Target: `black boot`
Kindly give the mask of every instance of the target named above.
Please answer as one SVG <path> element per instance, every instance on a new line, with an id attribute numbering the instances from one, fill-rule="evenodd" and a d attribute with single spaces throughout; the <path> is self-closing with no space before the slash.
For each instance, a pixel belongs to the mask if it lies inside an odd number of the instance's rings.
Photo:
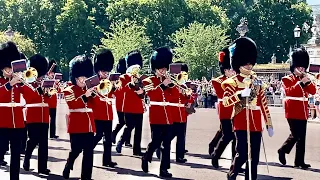
<path id="1" fill-rule="evenodd" d="M 228 174 L 227 175 L 227 180 L 236 180 L 236 176 L 232 176 Z"/>
<path id="2" fill-rule="evenodd" d="M 7 162 L 3 160 L 0 161 L 0 166 L 6 166 L 7 164 Z"/>
<path id="3" fill-rule="evenodd" d="M 114 162 L 111 161 L 107 163 L 103 163 L 103 166 L 108 167 L 114 168 L 114 167 L 118 165 L 116 164 L 118 163 Z"/>
<path id="4" fill-rule="evenodd" d="M 120 153 L 121 153 L 122 149 L 122 144 L 120 140 L 117 144 L 116 149 L 117 152 Z"/>
<path id="5" fill-rule="evenodd" d="M 42 170 L 38 170 L 38 173 L 41 174 L 49 175 L 51 171 L 48 169 L 44 169 Z"/>
<path id="6" fill-rule="evenodd" d="M 133 145 L 129 143 L 125 143 L 125 146 L 128 147 L 133 147 Z"/>
<path id="7" fill-rule="evenodd" d="M 159 176 L 165 178 L 171 178 L 172 176 L 173 175 L 166 170 L 160 170 L 160 172 Z"/>
<path id="8" fill-rule="evenodd" d="M 148 160 L 144 157 L 142 157 L 142 162 L 141 166 L 142 170 L 146 173 L 148 173 Z"/>
<path id="9" fill-rule="evenodd" d="M 296 168 L 307 169 L 311 167 L 311 166 L 312 165 L 303 163 L 301 164 L 295 164 L 294 167 Z"/>
<path id="10" fill-rule="evenodd" d="M 286 160 L 285 153 L 281 150 L 279 148 L 278 152 L 279 158 L 279 162 L 280 160 L 281 164 L 286 165 Z"/>
<path id="11" fill-rule="evenodd" d="M 187 161 L 187 159 L 183 158 L 177 158 L 176 161 L 178 163 L 186 163 Z"/>
<path id="12" fill-rule="evenodd" d="M 217 158 L 213 157 L 212 156 L 211 162 L 213 167 L 217 169 L 219 168 L 219 163 Z"/>
<path id="13" fill-rule="evenodd" d="M 70 173 L 71 168 L 68 166 L 68 162 L 65 166 L 64 170 L 63 171 L 63 176 L 65 179 L 69 179 Z"/>
<path id="14" fill-rule="evenodd" d="M 26 156 L 25 157 L 23 164 L 23 168 L 25 171 L 29 171 L 30 169 L 30 158 Z"/>

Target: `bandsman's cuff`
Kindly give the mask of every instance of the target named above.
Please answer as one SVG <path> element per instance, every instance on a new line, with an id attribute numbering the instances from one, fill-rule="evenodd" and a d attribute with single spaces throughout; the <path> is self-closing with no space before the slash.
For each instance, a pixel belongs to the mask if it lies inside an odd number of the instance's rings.
<path id="1" fill-rule="evenodd" d="M 37 91 L 39 95 L 43 95 L 44 93 L 43 89 L 40 87 L 39 88 L 38 86 Z"/>
<path id="2" fill-rule="evenodd" d="M 168 87 L 163 84 L 160 85 L 160 86 L 163 91 L 167 89 Z"/>
<path id="3" fill-rule="evenodd" d="M 86 95 L 82 95 L 81 98 L 84 103 L 87 103 L 88 101 L 88 97 L 87 99 Z"/>
<path id="4" fill-rule="evenodd" d="M 10 82 L 7 82 L 5 85 L 6 90 L 8 91 L 12 89 L 12 85 L 11 87 Z"/>

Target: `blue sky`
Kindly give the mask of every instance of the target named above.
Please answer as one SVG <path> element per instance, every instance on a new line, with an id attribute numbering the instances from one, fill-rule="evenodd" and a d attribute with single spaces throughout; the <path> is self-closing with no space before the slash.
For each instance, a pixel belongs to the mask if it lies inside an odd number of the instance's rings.
<path id="1" fill-rule="evenodd" d="M 318 0 L 307 0 L 307 3 L 310 5 L 319 5 L 320 3 L 320 1 Z"/>

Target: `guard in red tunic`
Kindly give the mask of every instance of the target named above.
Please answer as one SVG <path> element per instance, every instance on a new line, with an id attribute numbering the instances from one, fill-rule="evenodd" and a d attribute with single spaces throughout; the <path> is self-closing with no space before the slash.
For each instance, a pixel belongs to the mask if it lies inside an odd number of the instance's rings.
<path id="1" fill-rule="evenodd" d="M 81 180 L 91 180 L 92 175 L 93 161 L 94 138 L 94 134 L 96 130 L 93 111 L 92 109 L 93 105 L 93 96 L 92 98 L 93 89 L 86 89 L 85 80 L 93 75 L 93 66 L 92 62 L 90 58 L 84 55 L 80 55 L 72 59 L 69 64 L 70 70 L 70 78 L 73 84 L 72 86 L 65 88 L 63 92 L 65 96 L 65 99 L 69 108 L 68 123 L 68 132 L 70 135 L 71 150 L 66 164 L 63 173 L 63 178 L 68 179 L 70 174 L 70 170 L 73 170 L 73 166 L 76 159 L 82 151 L 83 153 L 82 165 Z"/>
<path id="2" fill-rule="evenodd" d="M 259 161 L 262 131 L 263 130 L 262 125 L 261 116 L 264 116 L 266 127 L 270 136 L 273 136 L 273 131 L 270 114 L 268 108 L 264 90 L 261 81 L 257 80 L 253 73 L 252 69 L 256 62 L 257 54 L 257 50 L 255 42 L 246 37 L 242 37 L 235 40 L 234 44 L 229 47 L 232 68 L 237 74 L 237 75 L 227 79 L 221 85 L 224 90 L 223 105 L 226 107 L 234 106 L 233 119 L 234 132 L 237 140 L 236 153 L 237 153 L 233 160 L 230 170 L 227 176 L 229 180 L 235 180 L 240 170 L 242 165 L 248 161 L 251 161 L 251 174 L 249 174 L 249 167 L 247 163 L 245 177 L 246 180 L 251 176 L 253 180 L 257 180 L 257 168 Z M 251 152 L 252 161 L 248 159 L 248 151 Z M 249 150 L 248 148 L 248 142 L 252 143 Z M 248 105 L 246 105 L 246 98 L 248 98 Z M 249 133 L 250 137 L 247 137 Z"/>
<path id="3" fill-rule="evenodd" d="M 224 107 L 223 104 L 222 100 L 224 92 L 224 91 L 221 86 L 222 82 L 224 81 L 235 74 L 233 70 L 231 69 L 229 52 L 228 48 L 224 48 L 219 54 L 219 65 L 222 75 L 216 78 L 211 81 L 213 88 L 214 88 L 218 98 L 218 104 L 217 109 L 221 125 L 220 124 L 221 129 L 217 132 L 217 134 L 221 132 L 222 134 L 221 138 L 219 139 L 217 144 L 215 148 L 211 146 L 210 145 L 214 144 L 212 143 L 209 144 L 209 153 L 211 153 L 212 159 L 212 163 L 213 167 L 218 168 L 219 166 L 218 161 L 228 144 L 232 141 L 232 157 L 236 156 L 235 155 L 235 138 L 233 130 L 232 120 L 231 116 L 233 111 L 233 106 Z M 215 137 L 219 136 L 220 135 L 216 135 Z M 216 141 L 212 140 L 212 142 Z"/>
<path id="4" fill-rule="evenodd" d="M 26 102 L 26 120 L 29 140 L 27 142 L 25 157 L 23 167 L 28 172 L 30 168 L 30 160 L 32 153 L 36 146 L 38 146 L 38 172 L 42 174 L 49 174 L 51 170 L 47 169 L 48 151 L 48 141 L 49 119 L 49 113 L 48 100 L 50 97 L 41 86 L 42 78 L 47 74 L 48 68 L 48 60 L 44 57 L 38 54 L 37 54 L 29 58 L 30 66 L 36 69 L 38 73 L 38 79 L 31 84 L 36 91 L 30 91 L 30 87 L 24 86 L 24 92 L 23 96 Z"/>
<path id="5" fill-rule="evenodd" d="M 143 84 L 147 95 L 150 99 L 149 118 L 150 125 L 151 129 L 151 134 L 152 140 L 149 144 L 146 152 L 142 159 L 142 169 L 144 172 L 148 172 L 148 162 L 152 162 L 152 157 L 155 150 L 160 147 L 161 143 L 163 147 L 161 159 L 160 172 L 161 177 L 169 178 L 173 175 L 167 171 L 170 167 L 170 153 L 172 125 L 173 122 L 172 113 L 169 106 L 178 106 L 178 103 L 172 103 L 172 99 L 179 97 L 179 91 L 173 88 L 174 84 L 171 82 L 171 78 L 167 75 L 167 71 L 169 68 L 169 66 L 172 62 L 173 55 L 171 49 L 164 47 L 156 49 L 153 54 L 151 58 L 151 68 L 155 75 L 150 77 L 143 80 Z"/>
<path id="6" fill-rule="evenodd" d="M 0 112 L 1 116 L 0 125 L 0 166 L 4 166 L 7 164 L 4 160 L 4 156 L 7 150 L 9 142 L 11 147 L 10 174 L 10 180 L 19 180 L 20 164 L 20 147 L 25 125 L 23 116 L 22 107 L 20 103 L 20 96 L 23 91 L 20 82 L 20 78 L 12 74 L 11 63 L 12 61 L 21 59 L 20 54 L 16 46 L 13 42 L 9 42 L 1 44 L 0 51 L 0 67 L 1 71 L 0 80 Z"/>
<path id="7" fill-rule="evenodd" d="M 290 69 L 292 74 L 282 78 L 282 82 L 286 97 L 285 100 L 285 116 L 289 124 L 291 133 L 280 149 L 278 150 L 280 162 L 285 165 L 286 161 L 285 154 L 289 154 L 295 144 L 296 144 L 296 153 L 294 165 L 296 167 L 303 168 L 303 169 L 311 167 L 311 165 L 305 163 L 305 144 L 307 124 L 307 120 L 309 115 L 308 106 L 308 96 L 316 94 L 316 89 L 315 85 L 309 78 L 306 74 L 306 70 L 309 66 L 309 56 L 306 50 L 300 49 L 296 49 L 292 55 L 292 63 Z"/>
<path id="8" fill-rule="evenodd" d="M 114 87 L 111 92 L 106 95 L 101 95 L 98 91 L 95 95 L 93 99 L 93 110 L 96 128 L 96 134 L 94 138 L 94 148 L 102 138 L 104 138 L 103 143 L 104 150 L 103 155 L 102 164 L 103 166 L 114 167 L 118 164 L 111 161 L 111 155 L 112 142 L 111 137 L 112 133 L 113 111 L 111 98 L 115 89 Z M 113 68 L 114 60 L 113 53 L 109 50 L 103 48 L 100 53 L 96 55 L 95 63 L 94 64 L 94 69 L 95 73 L 99 76 L 100 80 L 107 79 L 109 76 L 109 74 Z"/>
<path id="9" fill-rule="evenodd" d="M 141 149 L 141 140 L 142 130 L 143 114 L 145 110 L 143 102 L 144 98 L 144 92 L 142 89 L 140 75 L 133 72 L 127 70 L 135 69 L 131 67 L 137 67 L 139 72 L 142 66 L 142 61 L 143 63 L 142 57 L 139 51 L 133 51 L 128 53 L 126 57 L 127 73 L 120 78 L 122 86 L 123 95 L 123 99 L 122 110 L 125 116 L 126 127 L 120 140 L 117 144 L 116 151 L 121 154 L 122 146 L 129 137 L 133 129 L 135 129 L 133 148 L 133 155 L 142 156 Z"/>
<path id="10" fill-rule="evenodd" d="M 24 116 L 24 125 L 25 123 L 24 131 L 23 131 L 21 143 L 20 154 L 25 154 L 27 139 L 28 141 L 28 136 L 27 132 L 26 121 L 25 114 Z M 25 106 L 25 100 L 23 98 L 22 93 L 20 97 L 21 100 L 20 100 L 21 105 Z M 26 56 L 22 53 L 20 51 L 20 59 L 23 59 L 27 60 Z M 25 111 L 23 108 L 23 112 Z M 21 102 L 21 101 L 22 99 L 22 101 L 24 102 Z M 21 103 L 24 103 L 24 104 L 23 104 Z"/>
<path id="11" fill-rule="evenodd" d="M 118 133 L 125 125 L 125 117 L 124 113 L 122 109 L 123 105 L 124 95 L 123 88 L 117 88 L 114 93 L 116 100 L 115 98 L 116 107 L 118 118 L 118 123 L 112 133 L 112 141 L 115 145 L 116 141 L 116 137 Z M 119 60 L 116 71 L 122 75 L 121 77 L 123 78 L 127 68 L 126 67 L 126 62 L 124 58 L 123 58 Z M 128 138 L 125 143 L 125 146 L 130 147 L 132 147 L 131 143 L 130 145 L 131 136 L 131 132 L 128 136 Z"/>
<path id="12" fill-rule="evenodd" d="M 49 107 L 50 123 L 50 138 L 58 139 L 56 138 L 60 137 L 56 135 L 56 118 L 57 100 L 57 95 L 55 92 L 49 99 L 48 103 Z M 53 64 L 56 64 L 50 73 L 49 71 L 48 74 L 49 79 L 50 79 L 54 80 L 54 76 L 56 72 L 57 74 L 57 64 L 54 60 L 50 60 L 48 68 L 50 69 Z M 58 84 L 60 83 L 56 79 L 55 88 L 58 89 Z"/>

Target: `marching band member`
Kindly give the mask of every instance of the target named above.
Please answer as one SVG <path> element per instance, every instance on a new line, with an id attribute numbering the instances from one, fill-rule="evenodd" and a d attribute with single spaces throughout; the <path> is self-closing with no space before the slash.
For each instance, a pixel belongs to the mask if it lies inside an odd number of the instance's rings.
<path id="1" fill-rule="evenodd" d="M 29 92 L 24 92 L 23 96 L 26 102 L 26 119 L 29 141 L 28 139 L 27 144 L 23 167 L 28 172 L 30 168 L 30 160 L 33 151 L 38 144 L 38 173 L 49 175 L 50 171 L 47 167 L 48 153 L 48 140 L 49 118 L 49 113 L 48 100 L 50 97 L 45 93 L 40 84 L 43 77 L 47 74 L 48 68 L 48 60 L 44 57 L 38 54 L 37 54 L 29 58 L 30 66 L 36 69 L 38 73 L 38 79 L 31 84 L 37 91 L 33 91 L 28 87 L 24 85 L 24 90 Z"/>
<path id="2" fill-rule="evenodd" d="M 50 123 L 50 138 L 58 139 L 56 138 L 60 137 L 56 135 L 56 119 L 57 99 L 57 95 L 55 92 L 49 99 L 48 103 L 49 107 Z M 55 65 L 51 72 L 48 72 L 48 78 L 54 80 L 54 76 L 56 72 L 57 74 L 57 63 L 53 60 L 52 59 L 49 63 L 49 69 L 51 68 L 54 63 Z M 55 86 L 58 90 L 59 87 L 58 83 L 60 82 L 56 81 Z"/>
<path id="3" fill-rule="evenodd" d="M 123 94 L 124 96 L 123 88 L 117 88 L 114 93 L 115 97 L 116 97 L 115 101 L 116 103 L 116 107 L 118 118 L 118 123 L 112 133 L 112 141 L 115 145 L 116 141 L 116 137 L 118 133 L 125 125 L 125 117 L 124 113 L 122 109 L 124 99 Z M 116 71 L 122 75 L 126 73 L 126 62 L 124 58 L 123 58 L 119 60 Z M 125 143 L 125 146 L 132 147 L 131 143 L 130 145 L 131 136 L 131 132 L 129 135 L 128 133 L 128 137 Z"/>
<path id="4" fill-rule="evenodd" d="M 96 134 L 94 138 L 94 148 L 104 136 L 103 145 L 104 149 L 102 163 L 103 166 L 116 167 L 117 163 L 111 161 L 111 154 L 112 142 L 111 142 L 113 115 L 113 110 L 111 100 L 113 93 L 114 89 L 106 95 L 101 95 L 98 91 L 95 95 L 93 101 L 93 112 L 95 121 L 96 129 Z M 108 78 L 109 74 L 113 68 L 114 60 L 113 54 L 110 50 L 104 49 L 96 56 L 94 66 L 94 70 L 101 80 Z"/>
<path id="5" fill-rule="evenodd" d="M 230 63 L 230 59 L 229 52 L 228 48 L 224 48 L 220 53 L 219 51 L 219 64 L 220 70 L 222 75 L 212 80 L 212 85 L 216 92 L 218 99 L 218 104 L 217 109 L 221 125 L 220 124 L 221 129 L 217 132 L 217 134 L 221 132 L 222 134 L 221 138 L 219 139 L 217 144 L 216 147 L 211 147 L 212 143 L 210 143 L 209 148 L 209 154 L 211 151 L 212 159 L 212 163 L 213 167 L 218 168 L 219 166 L 218 161 L 228 144 L 232 141 L 232 157 L 236 156 L 235 155 L 235 137 L 233 131 L 233 127 L 231 117 L 233 110 L 233 106 L 224 107 L 223 104 L 222 100 L 224 92 L 224 91 L 221 86 L 222 82 L 231 77 L 235 74 L 231 67 Z"/>
<path id="6" fill-rule="evenodd" d="M 140 86 L 141 82 L 139 74 L 135 74 L 131 72 L 128 72 L 128 70 L 134 66 L 138 65 L 139 70 L 141 69 L 143 60 L 140 52 L 136 51 L 132 51 L 127 54 L 126 58 L 126 62 L 128 69 L 127 68 L 127 74 L 123 75 L 120 79 L 122 84 L 123 92 L 124 93 L 123 98 L 122 110 L 125 116 L 126 127 L 120 140 L 117 144 L 116 151 L 121 154 L 122 146 L 129 137 L 133 129 L 135 129 L 133 148 L 133 155 L 142 156 L 141 149 L 141 140 L 142 128 L 144 108 L 143 99 L 144 101 L 144 92 Z"/>
<path id="7" fill-rule="evenodd" d="M 27 128 L 26 124 L 26 120 L 25 116 L 26 118 L 25 111 L 27 109 L 23 108 L 23 113 L 25 128 L 24 126 L 24 131 L 23 131 L 21 143 L 20 154 L 25 154 L 27 140 L 28 140 Z M 22 93 L 20 96 L 20 100 L 21 106 L 25 106 L 26 102 L 25 104 L 25 98 L 24 100 Z M 20 59 L 24 59 L 27 60 L 26 56 L 22 53 L 20 51 Z"/>
<path id="8" fill-rule="evenodd" d="M 291 133 L 280 149 L 278 150 L 279 158 L 280 162 L 285 165 L 286 161 L 285 154 L 289 154 L 295 144 L 296 144 L 296 153 L 294 165 L 296 167 L 303 168 L 303 169 L 311 167 L 311 165 L 305 163 L 305 144 L 307 124 L 308 115 L 308 94 L 314 95 L 316 93 L 316 89 L 315 85 L 306 74 L 306 70 L 309 66 L 309 56 L 306 50 L 300 49 L 296 49 L 292 55 L 292 63 L 290 69 L 292 74 L 282 78 L 282 82 L 285 92 L 286 97 L 285 100 L 285 116 L 289 124 Z"/>
<path id="9" fill-rule="evenodd" d="M 93 89 L 86 89 L 85 80 L 93 75 L 93 66 L 92 62 L 90 58 L 84 55 L 79 55 L 72 59 L 69 64 L 70 70 L 70 78 L 73 85 L 65 88 L 63 92 L 65 96 L 65 99 L 69 108 L 68 123 L 68 132 L 70 135 L 71 150 L 64 169 L 63 174 L 64 179 L 68 179 L 70 174 L 70 170 L 73 170 L 73 166 L 76 159 L 83 150 L 82 168 L 81 177 L 82 180 L 91 180 L 92 175 L 93 161 L 94 138 L 94 134 L 96 130 L 94 119 L 94 115 L 92 110 L 93 104 L 93 99 L 92 97 Z"/>
<path id="10" fill-rule="evenodd" d="M 229 180 L 235 180 L 240 170 L 242 165 L 248 161 L 251 162 L 251 167 L 247 164 L 246 168 L 245 179 L 249 179 L 250 175 L 253 180 L 257 180 L 257 168 L 259 161 L 260 147 L 261 143 L 262 129 L 261 114 L 263 115 L 269 136 L 273 136 L 273 129 L 265 95 L 264 90 L 258 83 L 251 81 L 254 79 L 252 69 L 256 62 L 257 54 L 257 50 L 255 42 L 249 38 L 245 37 L 236 39 L 233 45 L 229 47 L 232 68 L 236 73 L 237 75 L 227 79 L 221 85 L 225 92 L 223 98 L 223 104 L 226 108 L 234 105 L 233 120 L 234 130 L 237 142 L 236 151 L 237 153 L 234 159 L 229 172 L 227 176 Z M 242 103 L 246 102 L 246 98 L 249 98 L 249 107 Z M 249 150 L 251 152 L 252 162 L 248 157 Z M 250 149 L 248 149 L 248 143 L 252 144 Z M 251 170 L 251 174 L 249 174 L 249 167 Z"/>
<path id="11" fill-rule="evenodd" d="M 172 115 L 171 111 L 169 107 L 171 98 L 174 97 L 179 96 L 179 92 L 173 89 L 174 85 L 171 81 L 171 78 L 166 75 L 173 58 L 172 50 L 166 47 L 162 47 L 153 52 L 151 59 L 151 67 L 155 74 L 155 75 L 145 79 L 143 81 L 144 88 L 146 92 L 150 99 L 149 118 L 151 129 L 152 139 L 148 146 L 145 154 L 142 159 L 142 169 L 144 172 L 148 172 L 148 162 L 151 163 L 153 154 L 156 149 L 160 147 L 161 143 L 163 147 L 161 159 L 160 172 L 160 176 L 169 178 L 173 175 L 167 171 L 170 167 L 170 152 L 172 124 L 173 122 Z"/>
<path id="12" fill-rule="evenodd" d="M 20 59 L 20 54 L 16 46 L 13 42 L 8 42 L 1 45 L 0 50 L 0 68 L 2 72 L 0 78 L 0 112 L 1 116 L 0 125 L 0 166 L 4 166 L 7 164 L 4 160 L 4 156 L 7 150 L 9 142 L 11 147 L 10 174 L 10 180 L 19 180 L 20 164 L 20 150 L 22 137 L 25 125 L 22 110 L 23 107 L 20 104 L 20 94 L 22 93 L 22 89 L 20 85 L 20 78 L 13 75 L 11 67 L 11 62 Z"/>

